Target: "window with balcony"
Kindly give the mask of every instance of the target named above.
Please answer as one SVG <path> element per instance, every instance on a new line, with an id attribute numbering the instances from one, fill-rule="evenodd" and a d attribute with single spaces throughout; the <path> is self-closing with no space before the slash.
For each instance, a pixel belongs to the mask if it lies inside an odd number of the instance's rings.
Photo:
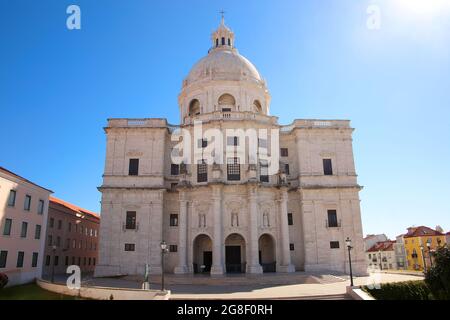
<path id="1" fill-rule="evenodd" d="M 180 166 L 177 164 L 171 164 L 171 175 L 174 176 L 178 176 L 180 173 Z"/>
<path id="2" fill-rule="evenodd" d="M 135 230 L 136 228 L 136 212 L 134 211 L 127 211 L 126 214 L 126 229 L 129 230 Z"/>
<path id="3" fill-rule="evenodd" d="M 173 227 L 177 227 L 178 225 L 178 214 L 170 214 L 170 226 Z"/>
<path id="4" fill-rule="evenodd" d="M 266 160 L 260 160 L 260 182 L 264 182 L 268 183 L 269 182 L 268 167 L 268 161 Z"/>
<path id="5" fill-rule="evenodd" d="M 340 226 L 337 217 L 337 211 L 335 210 L 328 210 L 327 213 L 328 218 L 327 222 L 327 226 L 330 228 L 336 228 Z"/>
<path id="6" fill-rule="evenodd" d="M 139 159 L 130 159 L 129 162 L 129 176 L 138 176 L 139 172 Z"/>
<path id="7" fill-rule="evenodd" d="M 207 172 L 208 174 L 207 165 L 205 161 L 206 160 L 201 160 L 197 165 L 197 182 L 201 183 L 203 182 L 207 182 L 208 180 Z"/>
<path id="8" fill-rule="evenodd" d="M 333 175 L 332 162 L 332 160 L 330 159 L 323 159 L 323 167 L 324 175 Z"/>
<path id="9" fill-rule="evenodd" d="M 227 177 L 228 181 L 240 181 L 241 178 L 240 173 L 240 165 L 239 158 L 235 157 L 233 158 L 228 158 L 227 161 Z"/>

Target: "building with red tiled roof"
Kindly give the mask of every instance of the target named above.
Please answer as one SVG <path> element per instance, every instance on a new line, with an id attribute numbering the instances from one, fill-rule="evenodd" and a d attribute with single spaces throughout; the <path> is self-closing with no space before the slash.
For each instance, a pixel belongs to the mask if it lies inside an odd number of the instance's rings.
<path id="1" fill-rule="evenodd" d="M 369 268 L 374 269 L 384 270 L 389 269 L 396 269 L 394 270 L 403 269 L 406 267 L 405 262 L 403 244 L 390 240 L 382 241 L 376 243 L 366 251 L 367 265 L 368 263 Z"/>
<path id="2" fill-rule="evenodd" d="M 407 238 L 433 236 L 441 236 L 444 234 L 440 232 L 425 226 L 419 226 L 417 227 L 411 227 L 407 229 L 409 231 L 402 237 Z"/>
<path id="3" fill-rule="evenodd" d="M 98 255 L 98 233 L 100 222 L 100 217 L 95 213 L 60 199 L 54 197 L 50 197 L 44 261 L 43 262 L 43 272 L 48 278 L 53 271 L 56 275 L 65 273 L 68 266 L 73 265 L 78 265 L 83 273 L 88 273 L 93 272 L 97 263 Z"/>

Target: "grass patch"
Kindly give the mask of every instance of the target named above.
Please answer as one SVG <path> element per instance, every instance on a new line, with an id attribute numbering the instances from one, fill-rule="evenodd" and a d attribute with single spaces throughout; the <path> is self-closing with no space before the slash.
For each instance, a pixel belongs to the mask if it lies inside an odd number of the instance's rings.
<path id="1" fill-rule="evenodd" d="M 36 284 L 28 284 L 10 287 L 0 289 L 0 300 L 79 300 L 80 298 L 59 294 L 48 291 L 41 288 Z"/>

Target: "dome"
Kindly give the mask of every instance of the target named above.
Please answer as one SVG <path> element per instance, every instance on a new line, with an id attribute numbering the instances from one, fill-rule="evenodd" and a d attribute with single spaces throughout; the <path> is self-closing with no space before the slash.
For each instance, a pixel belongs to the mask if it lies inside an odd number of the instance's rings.
<path id="1" fill-rule="evenodd" d="M 236 49 L 228 48 L 218 48 L 210 51 L 209 54 L 194 65 L 186 79 L 188 85 L 194 82 L 202 80 L 204 78 L 222 80 L 239 80 L 246 79 L 259 82 L 263 82 L 262 78 L 255 66 L 247 59 L 238 53 Z"/>

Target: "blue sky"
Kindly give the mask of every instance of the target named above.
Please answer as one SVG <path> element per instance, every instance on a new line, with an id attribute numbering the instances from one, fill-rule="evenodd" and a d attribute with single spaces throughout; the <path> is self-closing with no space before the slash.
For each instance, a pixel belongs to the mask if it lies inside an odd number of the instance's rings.
<path id="1" fill-rule="evenodd" d="M 236 32 L 236 45 L 242 54 L 251 60 L 267 80 L 272 97 L 271 114 L 279 116 L 281 124 L 288 124 L 295 118 L 351 119 L 354 128 L 354 149 L 359 182 L 365 189 L 360 193 L 364 233 L 385 233 L 392 237 L 401 233 L 410 225 L 441 225 L 447 232 L 450 227 L 450 118 L 450 0 L 394 0 L 224 1 L 70 0 L 48 0 L 44 1 L 4 0 L 0 2 L 0 165 L 55 191 L 56 196 L 91 210 L 99 211 L 100 194 L 96 188 L 101 185 L 105 151 L 105 136 L 102 130 L 108 117 L 165 117 L 174 125 L 179 122 L 177 100 L 181 82 L 193 64 L 207 53 L 210 33 L 218 26 L 222 7 L 226 12 L 226 23 Z M 82 14 L 82 29 L 71 31 L 66 28 L 66 7 L 71 4 L 79 4 Z M 377 5 L 381 13 L 381 29 L 372 31 L 366 27 L 368 5 Z"/>

